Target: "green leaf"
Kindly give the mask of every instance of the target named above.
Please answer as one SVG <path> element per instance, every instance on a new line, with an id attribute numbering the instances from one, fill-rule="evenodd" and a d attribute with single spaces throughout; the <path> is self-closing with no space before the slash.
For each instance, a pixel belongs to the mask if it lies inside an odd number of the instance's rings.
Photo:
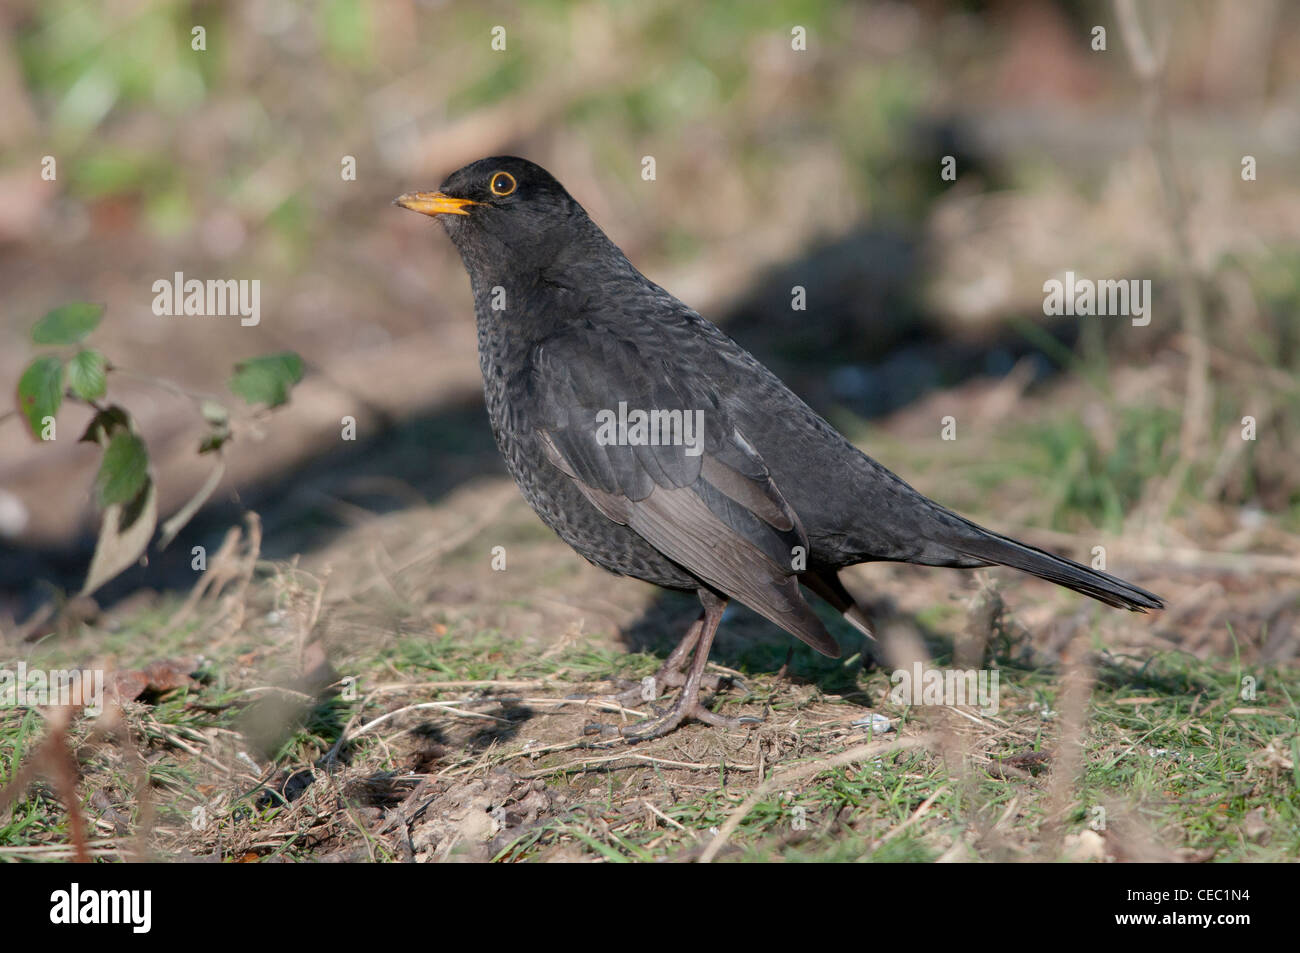
<path id="1" fill-rule="evenodd" d="M 55 356 L 39 357 L 30 363 L 20 378 L 17 393 L 18 411 L 26 418 L 30 430 L 34 437 L 41 439 L 44 418 L 56 416 L 62 402 L 64 391 L 64 375 L 63 362 Z"/>
<path id="2" fill-rule="evenodd" d="M 104 310 L 103 306 L 84 302 L 76 302 L 54 309 L 41 318 L 32 329 L 31 335 L 33 342 L 39 345 L 69 345 L 77 343 L 92 331 L 99 323 Z"/>
<path id="3" fill-rule="evenodd" d="M 95 482 L 96 496 L 101 508 L 126 503 L 137 497 L 148 481 L 148 455 L 144 442 L 135 434 L 128 431 L 122 431 L 113 436 L 108 444 Z"/>
<path id="4" fill-rule="evenodd" d="M 263 403 L 272 408 L 287 402 L 290 388 L 303 377 L 302 359 L 292 351 L 254 358 L 237 364 L 229 385 L 230 389 L 249 404 Z"/>
<path id="5" fill-rule="evenodd" d="M 120 430 L 128 430 L 130 425 L 128 412 L 119 405 L 114 404 L 97 413 L 78 442 L 106 443 L 108 439 Z"/>
<path id="6" fill-rule="evenodd" d="M 80 350 L 67 364 L 66 369 L 67 386 L 79 397 L 88 401 L 97 400 L 106 394 L 107 359 L 100 351 L 92 349 Z"/>

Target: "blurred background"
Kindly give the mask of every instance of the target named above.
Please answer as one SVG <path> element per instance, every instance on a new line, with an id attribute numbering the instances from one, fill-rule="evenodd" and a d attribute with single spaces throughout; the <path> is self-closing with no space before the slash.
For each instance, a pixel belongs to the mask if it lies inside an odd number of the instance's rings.
<path id="1" fill-rule="evenodd" d="M 109 356 L 108 399 L 129 408 L 149 449 L 162 523 L 215 473 L 198 394 L 229 405 L 233 432 L 217 489 L 176 539 L 93 594 L 78 598 L 95 547 L 97 446 L 76 442 L 92 411 L 66 402 L 55 441 L 39 443 L 0 405 L 0 671 L 14 662 L 102 669 L 121 708 L 98 720 L 0 705 L 0 858 L 675 859 L 696 857 L 771 765 L 839 753 L 885 730 L 910 750 L 775 786 L 736 834 L 762 859 L 1295 859 L 1300 753 L 1295 695 L 1300 605 L 1300 5 L 1275 0 L 1162 2 L 434 2 L 430 0 L 4 0 L 0 13 L 0 380 L 9 395 L 35 353 L 29 329 L 51 308 L 84 299 L 107 307 L 89 342 Z M 645 274 L 721 325 L 859 445 L 928 495 L 991 528 L 1121 574 L 1167 599 L 1164 613 L 1124 614 L 1013 572 L 868 565 L 844 574 L 880 625 L 881 645 L 1004 674 L 999 716 L 895 704 L 876 648 L 828 617 L 846 657 L 823 659 L 740 607 L 730 608 L 711 661 L 745 677 L 715 702 L 767 717 L 744 732 L 690 726 L 628 756 L 578 751 L 591 710 L 571 699 L 604 679 L 648 676 L 699 609 L 693 598 L 610 577 L 583 562 L 538 521 L 504 472 L 483 411 L 468 279 L 439 225 L 389 204 L 483 155 L 525 155 L 552 171 Z M 1151 281 L 1150 322 L 1044 314 L 1044 283 L 1065 276 Z M 184 277 L 260 281 L 260 320 L 154 314 L 155 281 Z M 235 362 L 286 349 L 303 355 L 306 372 L 288 404 L 268 413 L 243 407 L 227 387 Z M 789 831 L 789 797 L 806 807 L 816 835 Z M 79 780 L 57 758 L 65 731 Z"/>
<path id="2" fill-rule="evenodd" d="M 192 545 L 214 548 L 249 508 L 261 514 L 263 556 L 346 562 L 358 529 L 394 512 L 457 512 L 456 491 L 503 476 L 481 410 L 470 295 L 459 260 L 436 224 L 389 206 L 398 192 L 435 187 L 449 171 L 485 154 L 520 153 L 551 169 L 646 274 L 722 325 L 840 427 L 924 491 L 986 523 L 1088 559 L 1092 545 L 1113 544 L 1111 568 L 1134 569 L 1180 607 L 1163 617 L 1185 645 L 1226 650 L 1225 617 L 1271 654 L 1295 654 L 1296 532 L 1300 525 L 1300 357 L 1300 8 L 1269 0 L 1141 4 L 1138 25 L 1163 73 L 1145 80 L 1110 3 L 472 3 L 357 0 L 207 2 L 8 0 L 0 14 L 0 379 L 13 383 L 34 352 L 26 332 L 47 309 L 78 299 L 108 306 L 93 342 L 124 370 L 220 395 L 234 361 L 266 351 L 297 350 L 308 372 L 287 408 L 237 425 L 221 487 L 180 540 L 98 594 L 101 605 L 190 588 Z M 69 439 L 38 446 L 11 416 L 0 431 L 0 630 L 12 633 L 36 608 L 81 585 L 98 523 L 90 492 L 99 452 Z M 201 486 L 212 465 L 193 451 L 203 428 L 192 403 L 135 376 L 111 374 L 109 395 L 132 410 L 152 453 L 163 519 Z M 1152 280 L 1152 322 L 1045 317 L 1042 284 L 1065 273 Z M 260 279 L 262 321 L 154 315 L 152 282 L 180 271 L 187 277 Z M 483 593 L 424 590 L 421 596 L 469 607 Z M 59 426 L 79 434 L 90 410 L 66 407 Z M 357 418 L 358 440 L 340 441 L 342 416 Z M 790 310 L 792 286 L 807 288 L 807 312 Z M 958 440 L 939 440 L 944 415 L 957 417 Z M 1257 420 L 1257 440 L 1241 439 L 1245 415 Z M 956 181 L 940 177 L 942 157 L 955 158 Z M 58 162 L 54 181 L 41 179 L 43 156 Z M 1243 181 L 1243 156 L 1255 157 L 1257 179 Z M 642 179 L 643 156 L 655 157 L 656 179 Z M 505 27 L 505 51 L 492 49 L 493 27 Z M 806 50 L 791 49 L 795 26 L 806 30 Z"/>

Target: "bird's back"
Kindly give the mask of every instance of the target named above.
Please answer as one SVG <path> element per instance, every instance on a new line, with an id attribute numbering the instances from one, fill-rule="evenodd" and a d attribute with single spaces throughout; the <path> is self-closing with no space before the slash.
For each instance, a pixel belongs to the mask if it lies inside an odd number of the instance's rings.
<path id="1" fill-rule="evenodd" d="M 799 517 L 807 533 L 813 557 L 820 563 L 837 567 L 868 560 L 899 560 L 954 565 L 949 547 L 934 544 L 930 538 L 962 520 L 927 498 L 857 448 L 786 386 L 773 372 L 716 326 L 658 286 L 639 276 L 649 292 L 627 298 L 637 304 L 587 313 L 583 318 L 606 333 L 621 337 L 663 363 L 686 391 L 709 395 L 702 408 L 707 414 L 714 405 L 733 420 L 770 469 L 774 481 Z"/>

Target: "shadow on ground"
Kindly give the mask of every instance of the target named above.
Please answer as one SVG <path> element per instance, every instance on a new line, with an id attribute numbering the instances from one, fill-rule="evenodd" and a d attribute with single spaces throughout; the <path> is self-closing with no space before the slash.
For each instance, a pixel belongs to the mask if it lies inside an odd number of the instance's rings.
<path id="1" fill-rule="evenodd" d="M 841 239 L 821 245 L 763 275 L 719 323 L 825 416 L 844 409 L 866 420 L 891 413 L 938 388 L 954 386 L 969 378 L 1006 372 L 1022 357 L 1033 354 L 1041 375 L 1049 371 L 1048 359 L 1018 333 L 999 328 L 983 338 L 954 340 L 914 305 L 915 289 L 924 284 L 924 254 L 914 236 L 889 229 L 863 228 Z M 165 552 L 150 551 L 148 565 L 128 571 L 96 594 L 100 606 L 108 606 L 140 590 L 188 591 L 196 581 L 189 549 L 198 544 L 214 552 L 226 531 L 252 509 L 262 517 L 264 557 L 282 560 L 323 547 L 369 516 L 435 502 L 478 476 L 505 476 L 480 400 L 475 397 L 394 423 L 371 439 L 342 444 L 298 470 L 281 473 L 204 508 L 179 540 Z M 76 591 L 93 551 L 93 539 L 86 537 L 67 547 L 34 551 L 0 547 L 0 596 L 23 619 L 58 592 Z M 713 656 L 727 667 L 772 671 L 784 664 L 792 639 L 738 605 L 729 615 Z M 666 593 L 624 635 L 630 650 L 664 653 L 670 649 L 696 613 L 694 597 Z M 830 691 L 843 663 L 824 659 L 800 644 L 791 660 L 791 673 L 803 673 Z M 791 286 L 815 287 L 804 312 L 790 310 Z M 848 657 L 857 652 L 861 637 L 846 626 L 836 629 Z M 1050 330 L 1067 345 L 1073 325 Z M 743 641 L 727 634 L 733 629 L 746 633 Z"/>

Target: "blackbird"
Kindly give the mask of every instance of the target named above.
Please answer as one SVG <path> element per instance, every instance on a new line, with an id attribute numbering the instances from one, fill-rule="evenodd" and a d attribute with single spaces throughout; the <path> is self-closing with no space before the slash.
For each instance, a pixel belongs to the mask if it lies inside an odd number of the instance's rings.
<path id="1" fill-rule="evenodd" d="M 668 733 L 688 718 L 726 727 L 743 722 L 714 714 L 698 701 L 710 648 L 728 599 L 738 600 L 825 655 L 838 658 L 839 647 L 802 595 L 800 583 L 869 636 L 868 618 L 838 578 L 838 569 L 867 561 L 897 561 L 939 567 L 1011 566 L 1117 607 L 1138 611 L 1164 607 L 1160 597 L 1128 582 L 985 529 L 927 498 L 850 443 L 761 363 L 710 322 L 641 274 L 559 183 L 542 167 L 519 157 L 490 157 L 452 172 L 437 192 L 404 193 L 394 204 L 438 218 L 461 255 L 472 288 L 487 409 L 498 446 L 524 497 L 547 525 L 589 562 L 615 573 L 698 594 L 704 610 L 655 678 L 656 686 L 682 686 L 673 707 L 628 727 L 588 726 L 589 731 L 640 740 Z"/>

